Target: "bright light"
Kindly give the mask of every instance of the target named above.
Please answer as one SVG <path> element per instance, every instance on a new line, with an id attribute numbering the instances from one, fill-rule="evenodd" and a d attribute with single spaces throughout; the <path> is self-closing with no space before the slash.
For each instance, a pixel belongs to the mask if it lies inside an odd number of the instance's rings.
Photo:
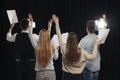
<path id="1" fill-rule="evenodd" d="M 101 18 L 100 19 L 95 21 L 95 23 L 98 29 L 101 29 L 106 28 L 107 24 L 105 20 Z"/>

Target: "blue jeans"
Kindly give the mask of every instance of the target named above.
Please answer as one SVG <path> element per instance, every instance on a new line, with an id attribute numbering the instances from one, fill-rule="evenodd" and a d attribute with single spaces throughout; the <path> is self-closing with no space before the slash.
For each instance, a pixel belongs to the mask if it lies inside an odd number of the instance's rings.
<path id="1" fill-rule="evenodd" d="M 99 71 L 93 72 L 92 72 L 89 70 L 85 68 L 83 72 L 83 74 L 84 80 L 99 80 Z"/>

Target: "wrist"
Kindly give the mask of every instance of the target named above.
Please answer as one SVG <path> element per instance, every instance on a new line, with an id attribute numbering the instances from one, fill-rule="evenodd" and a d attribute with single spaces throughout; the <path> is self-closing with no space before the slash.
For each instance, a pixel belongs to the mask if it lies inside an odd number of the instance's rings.
<path id="1" fill-rule="evenodd" d="M 11 30 L 12 30 L 12 27 L 8 28 Z"/>
<path id="2" fill-rule="evenodd" d="M 59 22 L 54 23 L 57 25 L 59 25 Z"/>
<path id="3" fill-rule="evenodd" d="M 8 28 L 12 29 L 14 27 L 11 26 Z"/>

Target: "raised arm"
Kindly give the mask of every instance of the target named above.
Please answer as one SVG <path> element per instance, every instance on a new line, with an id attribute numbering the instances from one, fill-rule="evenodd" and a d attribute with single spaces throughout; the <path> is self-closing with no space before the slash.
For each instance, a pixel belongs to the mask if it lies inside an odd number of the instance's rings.
<path id="1" fill-rule="evenodd" d="M 50 35 L 51 33 L 51 29 L 53 20 L 52 22 L 51 18 L 49 22 L 48 20 L 48 29 Z"/>
<path id="2" fill-rule="evenodd" d="M 60 45 L 61 50 L 64 54 L 65 51 L 64 48 L 65 50 L 64 45 L 62 39 L 62 37 L 59 25 L 59 19 L 56 15 L 52 15 L 52 18 L 55 23 L 57 36 L 58 36 L 58 40 Z"/>
<path id="3" fill-rule="evenodd" d="M 6 36 L 6 40 L 10 42 L 15 42 L 16 34 L 18 33 L 16 33 L 12 35 L 12 30 L 15 24 L 16 23 L 13 23 L 11 24 Z"/>
<path id="4" fill-rule="evenodd" d="M 33 17 L 31 13 L 28 13 L 28 17 L 30 21 L 33 21 Z"/>
<path id="5" fill-rule="evenodd" d="M 35 49 L 38 44 L 37 43 L 39 37 L 37 36 L 39 35 L 33 34 L 33 27 L 34 29 L 33 24 L 33 18 L 31 13 L 28 13 L 29 23 L 30 24 L 29 27 L 29 37 L 32 44 Z"/>
<path id="6" fill-rule="evenodd" d="M 92 54 L 87 52 L 85 50 L 81 50 L 86 54 L 87 59 L 92 60 L 96 58 L 97 54 L 98 45 L 100 44 L 100 40 L 97 39 L 94 45 L 94 46 Z"/>

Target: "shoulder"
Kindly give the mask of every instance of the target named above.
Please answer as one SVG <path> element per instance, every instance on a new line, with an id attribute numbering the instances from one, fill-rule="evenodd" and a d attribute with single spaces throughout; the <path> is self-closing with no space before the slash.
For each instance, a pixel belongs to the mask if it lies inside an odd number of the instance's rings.
<path id="1" fill-rule="evenodd" d="M 33 36 L 38 37 L 40 36 L 36 34 L 32 34 L 34 35 Z"/>
<path id="2" fill-rule="evenodd" d="M 32 34 L 34 39 L 38 39 L 39 37 L 40 36 L 36 34 Z"/>
<path id="3" fill-rule="evenodd" d="M 82 41 L 86 40 L 88 37 L 88 35 L 84 36 L 81 40 Z"/>
<path id="4" fill-rule="evenodd" d="M 85 36 L 82 38 L 81 39 L 78 45 L 80 46 L 80 45 L 84 44 L 84 43 L 87 39 L 86 40 L 87 36 Z"/>

